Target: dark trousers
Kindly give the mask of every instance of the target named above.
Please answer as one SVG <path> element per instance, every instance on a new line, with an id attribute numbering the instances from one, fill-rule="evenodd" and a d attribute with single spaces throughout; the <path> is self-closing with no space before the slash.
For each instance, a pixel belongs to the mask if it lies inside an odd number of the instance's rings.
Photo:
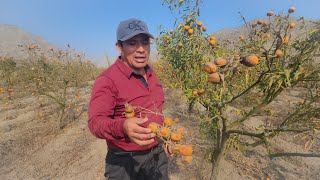
<path id="1" fill-rule="evenodd" d="M 107 180 L 168 180 L 168 158 L 161 145 L 159 145 L 151 150 L 143 152 L 136 152 L 112 151 L 108 151 L 106 158 L 106 167 L 105 176 Z"/>

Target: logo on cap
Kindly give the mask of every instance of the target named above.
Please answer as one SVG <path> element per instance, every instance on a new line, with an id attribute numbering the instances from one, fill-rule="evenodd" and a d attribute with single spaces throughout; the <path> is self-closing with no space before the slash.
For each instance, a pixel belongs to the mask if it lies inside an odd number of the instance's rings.
<path id="1" fill-rule="evenodd" d="M 142 26 L 138 24 L 142 21 L 133 21 L 128 24 L 128 28 L 135 31 L 138 30 L 139 30 L 143 31 L 143 27 L 142 29 L 143 25 Z"/>

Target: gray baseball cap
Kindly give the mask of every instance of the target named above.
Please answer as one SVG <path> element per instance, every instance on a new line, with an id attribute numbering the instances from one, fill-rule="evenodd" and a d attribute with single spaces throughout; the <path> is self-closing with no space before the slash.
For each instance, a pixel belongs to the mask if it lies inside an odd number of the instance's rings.
<path id="1" fill-rule="evenodd" d="M 140 33 L 148 35 L 149 37 L 153 39 L 154 37 L 150 34 L 147 26 L 146 23 L 140 20 L 132 18 L 121 22 L 120 23 L 117 30 L 117 41 L 125 41 L 135 36 L 135 35 L 142 34 Z"/>

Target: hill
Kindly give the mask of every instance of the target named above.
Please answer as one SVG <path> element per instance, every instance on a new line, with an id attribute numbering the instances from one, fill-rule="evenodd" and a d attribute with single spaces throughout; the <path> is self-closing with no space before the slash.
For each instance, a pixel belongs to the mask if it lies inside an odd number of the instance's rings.
<path id="1" fill-rule="evenodd" d="M 19 45 L 28 46 L 32 44 L 36 44 L 43 49 L 42 52 L 44 52 L 48 49 L 52 47 L 56 47 L 54 45 L 48 42 L 41 37 L 35 35 L 24 30 L 17 26 L 13 25 L 4 24 L 0 24 L 0 55 L 3 56 L 11 56 L 17 58 L 21 58 L 25 56 L 25 52 L 21 51 L 23 49 L 18 47 Z"/>

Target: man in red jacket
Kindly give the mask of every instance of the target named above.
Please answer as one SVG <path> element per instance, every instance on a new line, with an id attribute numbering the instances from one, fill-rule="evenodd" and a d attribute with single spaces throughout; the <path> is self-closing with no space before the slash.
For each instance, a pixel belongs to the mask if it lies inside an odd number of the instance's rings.
<path id="1" fill-rule="evenodd" d="M 163 89 L 153 70 L 149 65 L 150 47 L 150 38 L 154 37 L 149 33 L 147 25 L 143 21 L 136 19 L 130 19 L 120 22 L 117 31 L 117 41 L 116 46 L 120 54 L 116 62 L 101 74 L 95 81 L 89 106 L 89 120 L 88 125 L 91 132 L 98 138 L 106 139 L 108 147 L 108 152 L 106 158 L 106 170 L 105 175 L 107 179 L 168 179 L 168 174 L 167 170 L 168 164 L 168 160 L 163 148 L 155 139 L 155 134 L 147 127 L 150 122 L 163 123 L 162 109 L 164 101 L 164 94 Z M 131 118 L 124 117 L 125 107 L 127 103 L 134 107 L 135 116 Z"/>

